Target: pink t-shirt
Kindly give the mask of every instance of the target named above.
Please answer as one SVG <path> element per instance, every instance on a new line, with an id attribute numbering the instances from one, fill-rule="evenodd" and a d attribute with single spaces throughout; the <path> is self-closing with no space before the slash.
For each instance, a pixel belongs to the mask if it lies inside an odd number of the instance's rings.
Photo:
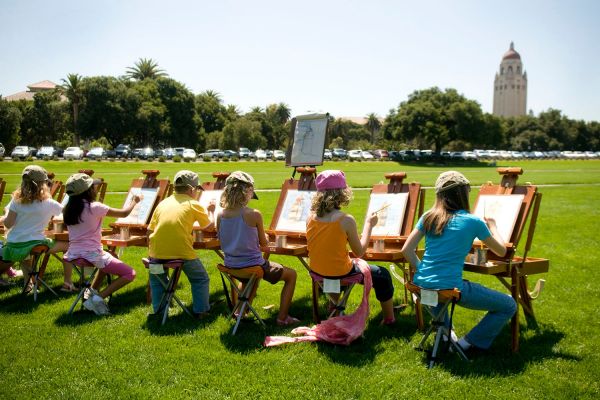
<path id="1" fill-rule="evenodd" d="M 72 254 L 82 254 L 90 252 L 98 251 L 102 252 L 101 234 L 102 224 L 102 220 L 106 215 L 109 209 L 108 205 L 98 202 L 87 203 L 82 212 L 79 224 L 68 226 L 69 240 L 69 247 L 68 252 Z"/>

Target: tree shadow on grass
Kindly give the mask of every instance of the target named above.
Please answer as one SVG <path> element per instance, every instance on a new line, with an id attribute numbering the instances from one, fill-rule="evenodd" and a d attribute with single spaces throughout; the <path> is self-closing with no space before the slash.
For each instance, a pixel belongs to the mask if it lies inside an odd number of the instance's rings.
<path id="1" fill-rule="evenodd" d="M 553 349 L 566 335 L 549 325 L 543 325 L 538 327 L 532 335 L 525 337 L 521 336 L 519 353 L 514 354 L 510 352 L 510 334 L 505 330 L 503 335 L 497 339 L 490 350 L 472 356 L 469 362 L 462 361 L 456 354 L 443 354 L 443 360 L 435 366 L 442 368 L 457 376 L 466 377 L 480 377 L 509 376 L 523 373 L 530 364 L 535 364 L 547 359 L 558 359 L 580 361 L 581 357 Z M 521 333 L 527 329 L 521 326 Z"/>

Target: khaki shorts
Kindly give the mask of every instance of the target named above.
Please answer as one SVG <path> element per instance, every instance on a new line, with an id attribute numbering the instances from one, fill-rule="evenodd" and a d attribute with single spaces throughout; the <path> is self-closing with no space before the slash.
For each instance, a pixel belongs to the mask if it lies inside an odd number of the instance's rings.
<path id="1" fill-rule="evenodd" d="M 262 266 L 264 272 L 263 279 L 269 283 L 274 284 L 280 281 L 284 270 L 284 267 L 280 264 L 273 262 L 268 261 L 270 260 L 265 260 L 265 262 Z"/>

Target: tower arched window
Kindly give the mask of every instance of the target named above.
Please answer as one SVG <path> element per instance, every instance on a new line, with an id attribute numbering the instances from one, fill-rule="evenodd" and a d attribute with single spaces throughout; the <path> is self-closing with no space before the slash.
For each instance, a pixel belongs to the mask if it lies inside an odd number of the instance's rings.
<path id="1" fill-rule="evenodd" d="M 501 67 L 500 74 L 503 75 L 504 73 L 504 67 Z"/>
<path id="2" fill-rule="evenodd" d="M 508 69 L 508 74 L 512 74 L 513 72 L 512 66 L 509 66 Z"/>
<path id="3" fill-rule="evenodd" d="M 516 70 L 518 75 L 519 74 L 521 73 L 520 68 L 520 66 L 517 66 Z"/>

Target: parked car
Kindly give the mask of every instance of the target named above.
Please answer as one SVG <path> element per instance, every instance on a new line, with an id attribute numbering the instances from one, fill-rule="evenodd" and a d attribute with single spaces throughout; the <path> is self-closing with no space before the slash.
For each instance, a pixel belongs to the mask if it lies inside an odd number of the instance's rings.
<path id="1" fill-rule="evenodd" d="M 197 157 L 196 153 L 193 149 L 185 148 L 182 153 L 182 157 L 184 160 L 188 160 L 195 161 Z"/>
<path id="2" fill-rule="evenodd" d="M 97 160 L 98 159 L 102 159 L 105 157 L 106 153 L 103 147 L 93 147 L 88 151 L 86 156 L 91 159 Z"/>
<path id="3" fill-rule="evenodd" d="M 389 152 L 386 150 L 382 149 L 378 149 L 371 152 L 374 158 L 379 159 L 389 159 Z"/>
<path id="4" fill-rule="evenodd" d="M 285 152 L 281 150 L 275 150 L 274 149 L 272 158 L 275 160 L 285 160 Z"/>
<path id="5" fill-rule="evenodd" d="M 105 152 L 104 154 L 106 158 L 116 158 L 116 150 L 112 149 L 110 150 L 105 150 Z"/>
<path id="6" fill-rule="evenodd" d="M 361 157 L 365 160 L 373 160 L 374 158 L 373 154 L 372 154 L 368 151 L 362 151 L 361 153 Z"/>
<path id="7" fill-rule="evenodd" d="M 347 155 L 348 159 L 353 160 L 362 160 L 362 150 L 351 150 L 347 152 Z"/>
<path id="8" fill-rule="evenodd" d="M 16 146 L 11 153 L 11 158 L 18 158 L 22 160 L 23 160 L 29 157 L 33 154 L 28 146 Z"/>
<path id="9" fill-rule="evenodd" d="M 63 158 L 66 159 L 76 159 L 78 160 L 83 158 L 83 150 L 79 147 L 74 146 L 72 147 L 67 147 L 64 152 L 63 154 Z"/>
<path id="10" fill-rule="evenodd" d="M 221 157 L 222 157 L 223 153 L 222 150 L 218 149 L 210 149 L 200 155 L 202 158 L 207 157 L 209 157 L 213 159 L 217 159 Z"/>
<path id="11" fill-rule="evenodd" d="M 131 147 L 128 145 L 123 144 L 119 144 L 115 149 L 117 159 L 118 158 L 130 158 L 132 155 Z"/>
<path id="12" fill-rule="evenodd" d="M 463 159 L 467 161 L 476 161 L 477 159 L 477 157 L 475 153 L 471 151 L 463 151 L 462 154 Z"/>
<path id="13" fill-rule="evenodd" d="M 236 151 L 232 150 L 225 150 L 223 151 L 222 152 L 222 157 L 230 159 L 234 157 L 238 157 L 238 153 Z"/>
<path id="14" fill-rule="evenodd" d="M 332 158 L 332 151 L 329 149 L 325 149 L 323 155 L 323 159 L 326 160 L 331 160 Z"/>
<path id="15" fill-rule="evenodd" d="M 134 148 L 132 152 L 131 153 L 131 157 L 134 158 L 141 158 L 141 155 L 143 151 L 143 148 Z"/>
<path id="16" fill-rule="evenodd" d="M 342 159 L 346 159 L 348 157 L 348 153 L 345 149 L 339 148 L 334 148 L 332 151 L 332 156 L 338 158 Z"/>
<path id="17" fill-rule="evenodd" d="M 155 150 L 154 151 L 154 157 L 160 157 L 164 155 L 164 150 L 162 149 L 157 149 Z"/>
<path id="18" fill-rule="evenodd" d="M 247 148 L 243 147 L 240 147 L 238 151 L 239 157 L 242 158 L 250 158 L 251 151 Z"/>
<path id="19" fill-rule="evenodd" d="M 257 149 L 254 153 L 254 159 L 258 161 L 259 160 L 265 160 L 267 159 L 267 155 L 266 151 L 261 149 Z"/>
<path id="20" fill-rule="evenodd" d="M 58 155 L 57 153 L 58 153 L 56 148 L 52 146 L 43 146 L 37 151 L 36 156 L 36 158 L 41 159 L 45 157 L 51 158 Z"/>
<path id="21" fill-rule="evenodd" d="M 177 156 L 178 155 L 182 157 L 183 155 L 183 153 L 185 149 L 184 147 L 175 147 L 174 150 Z"/>
<path id="22" fill-rule="evenodd" d="M 146 160 L 155 156 L 155 154 L 154 150 L 150 147 L 145 147 L 147 148 L 143 148 L 139 156 L 139 158 Z"/>
<path id="23" fill-rule="evenodd" d="M 0 143 L 0 157 L 4 157 L 5 151 L 5 149 L 2 143 Z"/>

